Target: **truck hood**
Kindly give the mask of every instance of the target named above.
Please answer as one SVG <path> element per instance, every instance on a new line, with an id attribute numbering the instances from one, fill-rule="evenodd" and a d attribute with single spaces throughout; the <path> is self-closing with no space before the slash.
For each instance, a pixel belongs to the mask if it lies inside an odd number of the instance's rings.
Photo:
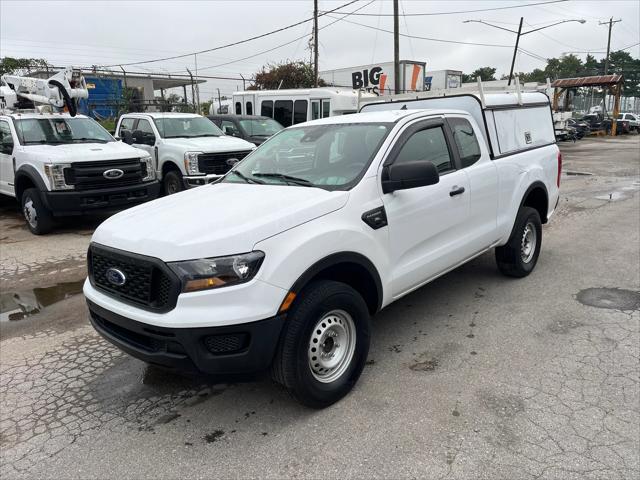
<path id="1" fill-rule="evenodd" d="M 256 243 L 304 223 L 342 208 L 348 199 L 349 193 L 344 191 L 331 191 L 310 187 L 220 183 L 199 187 L 153 201 L 127 210 L 113 216 L 100 225 L 93 235 L 92 241 L 104 245 L 169 261 L 186 260 L 242 253 L 252 251 Z"/>
<path id="2" fill-rule="evenodd" d="M 71 163 L 75 161 L 110 160 L 115 160 L 136 158 L 140 158 L 148 154 L 121 142 L 110 142 L 106 143 L 82 143 L 51 145 L 27 145 L 23 147 L 28 154 L 48 159 L 51 163 Z"/>
<path id="3" fill-rule="evenodd" d="M 177 138 L 167 138 L 163 139 L 165 144 L 177 147 L 184 151 L 201 151 L 206 153 L 213 152 L 211 153 L 226 152 L 244 150 L 249 150 L 255 148 L 253 144 L 242 139 L 230 136 L 222 136 L 218 137 Z"/>

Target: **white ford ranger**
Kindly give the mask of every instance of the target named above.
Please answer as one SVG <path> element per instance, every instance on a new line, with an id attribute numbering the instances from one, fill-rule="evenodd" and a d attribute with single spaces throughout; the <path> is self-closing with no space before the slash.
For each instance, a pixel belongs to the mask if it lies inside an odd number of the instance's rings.
<path id="1" fill-rule="evenodd" d="M 66 113 L 44 113 L 0 112 L 0 193 L 16 198 L 20 203 L 28 228 L 35 234 L 45 234 L 53 228 L 56 217 L 120 210 L 157 198 L 160 188 L 150 156 L 146 153 L 117 141 L 93 119 L 80 115 L 73 117 Z"/>
<path id="2" fill-rule="evenodd" d="M 544 94 L 500 94 L 480 98 L 474 96 L 366 105 L 363 113 L 322 119 L 287 128 L 265 142 L 216 183 L 128 210 L 106 220 L 94 233 L 88 255 L 89 275 L 84 287 L 92 324 L 100 334 L 126 352 L 147 362 L 180 370 L 220 374 L 243 374 L 268 370 L 302 403 L 319 409 L 338 400 L 351 390 L 365 365 L 370 341 L 370 316 L 410 292 L 494 247 L 498 266 L 505 275 L 523 278 L 534 269 L 541 249 L 542 229 L 558 203 L 561 164 L 548 99 Z M 215 212 L 203 213 L 202 205 L 216 205 Z"/>
<path id="3" fill-rule="evenodd" d="M 132 113 L 120 116 L 116 129 L 116 136 L 125 142 L 147 152 L 152 157 L 158 176 L 162 183 L 165 194 L 172 194 L 193 186 L 204 185 L 215 181 L 228 172 L 235 163 L 242 159 L 254 149 L 255 145 L 242 139 L 226 135 L 210 120 L 199 115 L 186 113 Z"/>

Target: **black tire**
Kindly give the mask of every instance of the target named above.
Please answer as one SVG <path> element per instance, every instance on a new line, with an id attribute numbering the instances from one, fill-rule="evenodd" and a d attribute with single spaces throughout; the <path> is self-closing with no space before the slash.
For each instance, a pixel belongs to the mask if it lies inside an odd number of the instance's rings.
<path id="1" fill-rule="evenodd" d="M 304 405 L 314 408 L 324 408 L 343 398 L 354 386 L 363 370 L 368 354 L 370 339 L 370 315 L 366 304 L 361 296 L 350 286 L 336 281 L 321 280 L 312 283 L 301 292 L 288 313 L 286 323 L 272 367 L 272 376 L 274 380 L 285 386 L 292 396 Z M 328 332 L 336 333 L 329 328 L 341 328 L 343 324 L 336 323 L 336 317 L 331 316 L 336 312 L 347 313 L 351 318 L 355 331 L 355 346 L 351 357 L 335 350 L 334 355 L 345 355 L 341 370 L 337 367 L 319 375 L 325 375 L 325 382 L 319 380 L 311 365 L 314 345 L 318 345 L 318 355 L 329 341 L 334 345 L 333 337 L 329 338 Z M 318 340 L 320 329 L 326 326 L 319 343 L 312 343 Z M 348 350 L 349 342 L 339 345 L 336 339 L 335 344 Z M 333 380 L 330 375 L 337 375 Z M 315 363 L 316 370 L 320 364 Z M 338 316 L 338 322 L 343 321 Z"/>
<path id="2" fill-rule="evenodd" d="M 41 198 L 39 190 L 35 188 L 28 188 L 22 193 L 21 206 L 22 212 L 28 227 L 31 232 L 36 235 L 43 235 L 50 232 L 53 228 L 54 222 L 52 214 L 45 206 Z"/>
<path id="3" fill-rule="evenodd" d="M 516 220 L 510 238 L 506 245 L 495 248 L 495 254 L 496 260 L 499 270 L 505 275 L 513 277 L 521 278 L 530 274 L 534 269 L 538 259 L 542 242 L 542 226 L 539 213 L 534 208 L 526 207 L 521 207 L 517 215 Z M 530 237 L 524 238 L 528 233 L 528 228 L 536 233 L 533 242 Z M 525 247 L 529 245 L 529 250 Z"/>
<path id="4" fill-rule="evenodd" d="M 163 182 L 163 187 L 165 195 L 170 195 L 184 190 L 184 186 L 183 179 L 181 172 L 175 170 L 171 170 L 164 175 Z"/>

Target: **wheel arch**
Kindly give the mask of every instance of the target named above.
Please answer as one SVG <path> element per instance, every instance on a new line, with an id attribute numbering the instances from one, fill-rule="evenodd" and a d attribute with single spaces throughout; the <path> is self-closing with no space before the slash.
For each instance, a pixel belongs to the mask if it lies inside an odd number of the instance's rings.
<path id="1" fill-rule="evenodd" d="M 383 297 L 383 291 L 381 278 L 374 264 L 364 255 L 354 252 L 338 252 L 330 255 L 318 261 L 306 270 L 294 283 L 290 291 L 297 294 L 306 286 L 313 281 L 319 279 L 332 279 L 347 284 L 359 292 L 365 301 L 371 314 L 375 313 L 381 308 Z"/>
<path id="2" fill-rule="evenodd" d="M 36 188 L 41 191 L 47 191 L 48 189 L 44 181 L 36 169 L 36 168 L 30 165 L 24 165 L 17 170 L 14 181 L 14 189 L 17 201 L 21 202 L 22 196 L 24 192 L 27 188 Z"/>
<path id="3" fill-rule="evenodd" d="M 162 177 L 163 177 L 170 171 L 175 170 L 181 173 L 182 174 L 181 168 L 179 166 L 173 159 L 167 159 L 162 162 L 162 169 L 161 167 Z"/>
<path id="4" fill-rule="evenodd" d="M 535 181 L 528 187 L 523 196 L 519 207 L 524 207 L 524 206 L 533 208 L 537 210 L 540 216 L 541 221 L 544 225 L 548 220 L 549 195 L 545 184 L 541 181 Z"/>

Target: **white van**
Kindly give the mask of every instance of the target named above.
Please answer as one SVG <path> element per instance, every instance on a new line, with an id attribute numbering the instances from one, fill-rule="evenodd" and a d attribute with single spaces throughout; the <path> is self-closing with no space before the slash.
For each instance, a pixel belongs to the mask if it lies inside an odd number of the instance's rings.
<path id="1" fill-rule="evenodd" d="M 259 115 L 273 118 L 285 127 L 317 119 L 355 113 L 359 110 L 361 99 L 375 99 L 376 95 L 355 90 L 334 88 L 311 88 L 303 89 L 240 91 L 233 94 L 233 112 L 237 115 Z"/>

